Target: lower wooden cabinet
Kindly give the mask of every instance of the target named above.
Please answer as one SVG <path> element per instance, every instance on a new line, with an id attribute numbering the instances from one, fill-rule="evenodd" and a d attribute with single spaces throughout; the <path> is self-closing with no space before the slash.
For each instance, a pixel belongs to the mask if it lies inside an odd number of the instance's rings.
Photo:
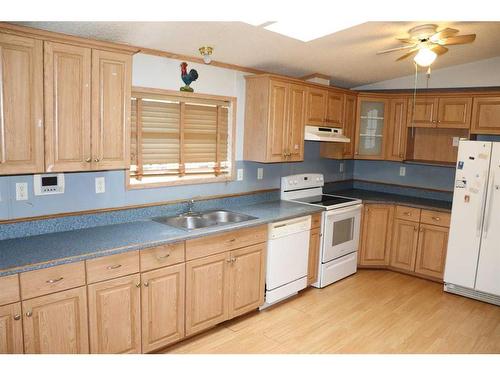
<path id="1" fill-rule="evenodd" d="M 85 287 L 81 287 L 23 301 L 22 306 L 23 311 L 24 341 L 25 352 L 29 354 L 76 354 L 89 352 L 88 339 L 87 308 L 87 296 Z"/>
<path id="2" fill-rule="evenodd" d="M 15 303 L 4 306 L 0 306 L 0 354 L 23 354 L 23 335 L 21 313 L 21 303 Z"/>
<path id="3" fill-rule="evenodd" d="M 413 271 L 415 267 L 415 259 L 416 255 L 419 230 L 419 223 L 405 220 L 395 219 L 394 222 L 392 242 L 391 253 L 390 266 L 396 268 L 408 271 Z"/>
<path id="4" fill-rule="evenodd" d="M 443 279 L 444 267 L 445 265 L 449 228 L 425 224 L 420 224 L 419 239 L 415 268 L 415 272 L 422 275 L 439 279 Z"/>
<path id="5" fill-rule="evenodd" d="M 90 349 L 92 353 L 114 354 L 119 353 L 141 353 L 141 333 L 140 274 L 136 274 L 94 284 L 88 285 L 89 317 Z"/>
<path id="6" fill-rule="evenodd" d="M 307 282 L 309 286 L 317 281 L 319 264 L 320 239 L 320 228 L 313 228 L 311 230 L 309 246 L 308 269 Z"/>
<path id="7" fill-rule="evenodd" d="M 146 353 L 175 342 L 183 338 L 185 334 L 184 324 L 185 282 L 185 264 L 174 265 L 141 274 L 142 288 L 142 351 Z"/>
<path id="8" fill-rule="evenodd" d="M 394 212 L 394 206 L 385 204 L 365 204 L 364 208 L 360 252 L 360 265 L 389 265 L 389 260 L 392 231 L 392 224 Z"/>

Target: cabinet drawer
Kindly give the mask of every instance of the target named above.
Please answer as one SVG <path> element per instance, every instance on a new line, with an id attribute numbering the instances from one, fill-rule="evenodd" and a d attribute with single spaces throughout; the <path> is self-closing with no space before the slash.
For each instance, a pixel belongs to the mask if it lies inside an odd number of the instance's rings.
<path id="1" fill-rule="evenodd" d="M 420 222 L 421 210 L 422 209 L 410 207 L 404 206 L 398 206 L 400 205 L 396 206 L 396 219 L 408 220 L 409 221 Z"/>
<path id="2" fill-rule="evenodd" d="M 429 224 L 434 225 L 446 227 L 449 227 L 450 223 L 450 214 L 446 212 L 433 211 L 427 210 L 422 210 L 421 217 L 421 223 Z"/>
<path id="3" fill-rule="evenodd" d="M 0 277 L 0 306 L 3 305 L 19 301 L 20 300 L 18 274 L 2 277 Z"/>
<path id="4" fill-rule="evenodd" d="M 186 260 L 190 260 L 239 248 L 267 241 L 267 228 L 266 224 L 261 226 L 248 228 L 228 232 L 218 235 L 208 236 L 186 241 Z"/>
<path id="5" fill-rule="evenodd" d="M 21 273 L 20 278 L 21 292 L 23 300 L 69 289 L 85 285 L 85 274 L 84 261 L 52 267 L 50 268 Z"/>
<path id="6" fill-rule="evenodd" d="M 86 261 L 87 275 L 87 282 L 88 284 L 110 279 L 127 275 L 139 272 L 139 251 L 135 251 L 89 260 Z"/>
<path id="7" fill-rule="evenodd" d="M 317 213 L 312 215 L 311 216 L 311 229 L 315 228 L 319 228 L 321 225 L 321 213 Z"/>
<path id="8" fill-rule="evenodd" d="M 141 250 L 140 253 L 140 267 L 142 272 L 178 263 L 185 262 L 185 242 L 178 242 L 176 243 L 168 244 L 147 249 Z"/>

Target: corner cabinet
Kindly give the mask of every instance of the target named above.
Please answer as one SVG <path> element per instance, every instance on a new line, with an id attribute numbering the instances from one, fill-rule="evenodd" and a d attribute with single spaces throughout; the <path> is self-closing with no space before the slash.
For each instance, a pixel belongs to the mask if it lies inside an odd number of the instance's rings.
<path id="1" fill-rule="evenodd" d="M 477 96 L 473 98 L 473 103 L 471 127 L 471 132 L 475 134 L 500 134 L 500 96 Z"/>
<path id="2" fill-rule="evenodd" d="M 13 174 L 39 173 L 44 171 L 44 145 L 43 122 L 43 42 L 35 39 L 8 34 L 0 33 L 0 175 Z"/>
<path id="3" fill-rule="evenodd" d="M 390 250 L 392 234 L 392 227 L 394 212 L 394 206 L 385 204 L 364 204 L 360 252 L 360 257 L 359 264 L 368 266 L 385 265 L 389 265 Z"/>
<path id="4" fill-rule="evenodd" d="M 304 150 L 304 135 L 306 100 L 306 87 L 283 80 L 275 79 L 265 76 L 252 76 L 246 78 L 245 124 L 244 155 L 245 160 L 261 162 L 277 162 L 302 161 Z"/>
<path id="5" fill-rule="evenodd" d="M 388 128 L 389 101 L 385 98 L 360 96 L 357 103 L 357 120 L 356 127 L 355 158 L 360 159 L 383 160 L 385 157 L 385 149 L 387 140 Z"/>

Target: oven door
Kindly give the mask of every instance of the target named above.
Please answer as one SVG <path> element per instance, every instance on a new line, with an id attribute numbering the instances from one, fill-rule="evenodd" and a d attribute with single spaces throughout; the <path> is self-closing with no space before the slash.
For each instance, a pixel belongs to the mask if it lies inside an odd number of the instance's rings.
<path id="1" fill-rule="evenodd" d="M 322 264 L 358 250 L 360 227 L 361 212 L 362 204 L 344 208 L 330 210 L 323 213 L 324 217 L 323 224 L 323 238 L 322 243 L 323 247 L 322 258 Z"/>

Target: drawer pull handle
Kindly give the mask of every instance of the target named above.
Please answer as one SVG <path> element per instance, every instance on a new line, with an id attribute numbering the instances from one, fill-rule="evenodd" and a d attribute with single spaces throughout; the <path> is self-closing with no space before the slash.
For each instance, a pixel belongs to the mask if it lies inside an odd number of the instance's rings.
<path id="1" fill-rule="evenodd" d="M 120 268 L 123 265 L 119 264 L 115 264 L 115 265 L 108 266 L 107 268 L 108 270 L 112 270 Z"/>
<path id="2" fill-rule="evenodd" d="M 227 264 L 228 263 L 231 263 L 232 261 L 232 259 L 230 258 L 228 259 L 226 259 Z"/>
<path id="3" fill-rule="evenodd" d="M 236 240 L 236 238 L 233 238 L 228 241 L 229 242 L 235 242 Z"/>
<path id="4" fill-rule="evenodd" d="M 13 319 L 17 321 L 20 320 L 21 316 L 19 314 L 15 314 L 17 315 L 14 315 Z"/>
<path id="5" fill-rule="evenodd" d="M 436 221 L 440 221 L 440 218 L 438 217 L 432 217 L 432 219 Z"/>
<path id="6" fill-rule="evenodd" d="M 411 216 L 410 212 L 404 212 L 404 215 L 407 216 Z"/>
<path id="7" fill-rule="evenodd" d="M 32 311 L 28 311 L 27 313 L 26 311 L 26 316 L 29 317 L 33 316 L 32 315 Z"/>
<path id="8" fill-rule="evenodd" d="M 142 284 L 146 287 L 150 286 L 149 285 L 149 282 L 147 281 L 146 281 Z"/>
<path id="9" fill-rule="evenodd" d="M 56 279 L 50 279 L 46 281 L 46 283 L 51 284 L 57 283 L 58 282 L 64 279 L 62 278 L 64 277 L 60 277 Z"/>
<path id="10" fill-rule="evenodd" d="M 162 260 L 168 258 L 170 255 L 170 253 L 166 253 L 165 255 L 161 255 L 157 256 L 158 261 L 159 260 Z"/>

